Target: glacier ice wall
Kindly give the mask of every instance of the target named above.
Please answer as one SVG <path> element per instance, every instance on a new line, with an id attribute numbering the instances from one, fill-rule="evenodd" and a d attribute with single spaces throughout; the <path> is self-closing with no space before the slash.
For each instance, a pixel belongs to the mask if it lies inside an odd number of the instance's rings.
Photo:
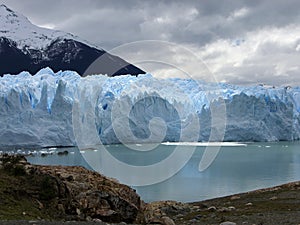
<path id="1" fill-rule="evenodd" d="M 217 84 L 185 79 L 157 79 L 148 74 L 136 77 L 130 76 L 122 76 L 110 78 L 103 76 L 91 76 L 83 78 L 73 71 L 63 71 L 55 73 L 47 67 L 32 77 L 28 72 L 23 72 L 16 76 L 6 75 L 0 79 L 0 146 L 73 146 L 79 143 L 87 145 L 99 142 L 106 144 L 117 143 L 176 141 L 262 141 L 297 140 L 300 136 L 300 88 L 281 87 L 277 88 L 271 88 L 260 86 L 244 87 L 225 84 Z M 224 123 L 224 133 L 220 135 L 211 135 L 220 131 L 220 123 Z M 221 105 L 225 106 L 226 111 L 222 111 Z"/>

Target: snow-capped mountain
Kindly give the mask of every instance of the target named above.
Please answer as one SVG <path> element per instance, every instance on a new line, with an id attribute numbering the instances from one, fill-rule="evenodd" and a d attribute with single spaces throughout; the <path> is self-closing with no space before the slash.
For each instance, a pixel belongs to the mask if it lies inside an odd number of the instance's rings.
<path id="1" fill-rule="evenodd" d="M 145 73 L 143 71 L 120 58 L 116 56 L 111 55 L 104 50 L 93 45 L 72 34 L 60 31 L 39 27 L 33 24 L 23 15 L 10 9 L 4 5 L 0 5 L 0 75 L 8 73 L 13 74 L 17 74 L 23 71 L 28 71 L 33 75 L 42 68 L 47 67 L 51 67 L 54 71 L 63 70 L 73 70 L 82 75 L 93 61 L 102 55 L 100 66 L 97 67 L 97 71 L 90 71 L 96 74 L 106 74 L 109 76 L 128 74 L 136 75 Z"/>

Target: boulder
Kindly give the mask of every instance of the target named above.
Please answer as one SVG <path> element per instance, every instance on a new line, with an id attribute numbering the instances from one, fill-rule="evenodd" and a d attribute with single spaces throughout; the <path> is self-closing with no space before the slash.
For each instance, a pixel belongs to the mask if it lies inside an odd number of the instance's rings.
<path id="1" fill-rule="evenodd" d="M 52 166 L 32 165 L 28 163 L 24 157 L 20 156 L 1 155 L 0 158 L 0 168 L 12 176 L 18 176 L 18 180 L 23 180 L 24 186 L 23 190 L 29 199 L 34 199 L 39 208 L 47 210 L 51 209 L 57 218 L 68 218 L 78 220 L 87 220 L 99 219 L 105 222 L 112 222 L 117 223 L 122 222 L 131 223 L 136 222 L 139 213 L 143 213 L 143 203 L 135 190 L 114 180 L 93 171 L 88 170 L 82 167 L 76 166 Z"/>

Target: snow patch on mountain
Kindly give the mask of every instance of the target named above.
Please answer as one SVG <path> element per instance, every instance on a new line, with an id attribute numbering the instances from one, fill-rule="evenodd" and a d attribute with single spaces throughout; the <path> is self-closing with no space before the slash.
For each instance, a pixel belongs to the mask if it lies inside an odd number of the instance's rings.
<path id="1" fill-rule="evenodd" d="M 0 7 L 0 37 L 4 37 L 12 40 L 17 43 L 17 47 L 26 53 L 31 49 L 39 50 L 46 49 L 53 41 L 57 40 L 70 39 L 85 43 L 90 46 L 100 49 L 96 46 L 94 46 L 86 41 L 72 34 L 61 31 L 44 28 L 37 26 L 33 24 L 23 15 L 10 9 L 2 4 Z"/>

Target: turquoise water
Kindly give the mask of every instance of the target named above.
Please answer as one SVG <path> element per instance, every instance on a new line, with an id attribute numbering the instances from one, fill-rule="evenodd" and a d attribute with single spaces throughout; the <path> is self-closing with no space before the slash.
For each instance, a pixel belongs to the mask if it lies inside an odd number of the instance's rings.
<path id="1" fill-rule="evenodd" d="M 205 170 L 200 172 L 198 167 L 206 147 L 201 146 L 196 147 L 193 155 L 186 165 L 178 172 L 173 176 L 165 181 L 150 185 L 142 186 L 133 186 L 145 201 L 168 200 L 173 200 L 187 202 L 196 201 L 218 197 L 272 186 L 293 181 L 300 180 L 300 142 L 280 142 L 276 143 L 249 143 L 245 146 L 225 146 L 221 147 L 220 152 L 210 166 Z M 174 146 L 160 145 L 154 150 L 150 151 L 135 151 L 123 145 L 112 145 L 105 146 L 105 150 L 98 149 L 81 151 L 77 148 L 59 149 L 61 151 L 67 150 L 70 154 L 61 156 L 55 154 L 44 157 L 38 156 L 32 157 L 28 157 L 29 162 L 37 164 L 64 165 L 80 165 L 92 169 L 86 160 L 94 160 L 93 164 L 101 164 L 101 151 L 107 151 L 114 157 L 123 162 L 138 167 L 152 165 L 161 161 L 169 156 L 174 150 Z M 194 146 L 185 146 L 182 151 L 188 150 Z M 125 174 L 127 178 L 131 176 L 131 173 Z M 110 169 L 115 171 L 113 164 Z M 170 164 L 166 170 L 172 168 Z M 143 144 L 138 146 L 143 149 Z M 179 162 L 174 161 L 174 166 Z"/>

